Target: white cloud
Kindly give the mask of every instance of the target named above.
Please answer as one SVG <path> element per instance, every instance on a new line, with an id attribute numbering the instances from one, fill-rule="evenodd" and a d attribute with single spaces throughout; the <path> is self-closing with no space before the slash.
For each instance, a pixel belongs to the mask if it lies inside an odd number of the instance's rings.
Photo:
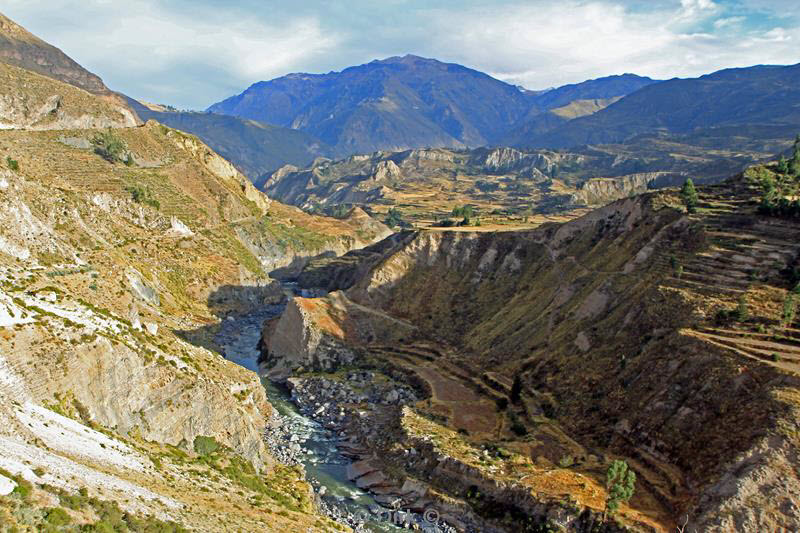
<path id="1" fill-rule="evenodd" d="M 764 63 L 786 64 L 800 61 L 800 52 L 791 40 L 800 33 L 797 28 L 777 28 L 761 33 L 738 32 L 721 34 L 693 30 L 687 22 L 687 13 L 691 12 L 695 18 L 718 13 L 720 7 L 708 0 L 686 0 L 669 8 L 646 12 L 630 10 L 619 1 L 572 2 L 552 2 L 492 9 L 465 10 L 459 13 L 431 12 L 438 25 L 433 33 L 437 36 L 431 47 L 455 61 L 460 61 L 510 82 L 537 89 L 613 74 L 629 72 L 661 78 L 697 76 L 723 68 Z"/>
<path id="2" fill-rule="evenodd" d="M 127 0 L 122 11 L 120 0 L 4 0 L 2 10 L 42 38 L 60 47 L 80 63 L 102 76 L 109 86 L 137 97 L 199 109 L 240 91 L 252 83 L 298 71 L 324 72 L 392 55 L 412 53 L 463 64 L 530 88 L 543 88 L 627 71 L 659 78 L 695 76 L 728 67 L 767 63 L 800 63 L 798 0 L 738 0 L 735 6 L 721 0 L 661 0 L 646 3 L 629 0 L 500 0 L 491 3 L 479 0 L 441 0 L 431 9 L 429 0 L 353 0 L 353 4 L 308 0 L 295 4 L 258 0 L 231 0 L 223 4 L 209 0 Z"/>
<path id="3" fill-rule="evenodd" d="M 339 39 L 336 33 L 323 29 L 319 20 L 313 17 L 298 17 L 267 22 L 255 16 L 239 20 L 213 20 L 202 16 L 163 8 L 160 4 L 147 0 L 127 0 L 123 16 L 105 0 L 87 0 L 83 1 L 59 0 L 59 6 L 47 5 L 51 9 L 66 13 L 72 10 L 70 18 L 88 21 L 84 28 L 68 25 L 51 25 L 44 31 L 37 31 L 42 19 L 42 2 L 11 0 L 11 6 L 4 9 L 13 17 L 18 13 L 23 25 L 64 50 L 85 67 L 101 75 L 110 87 L 120 90 L 133 91 L 131 96 L 167 103 L 178 101 L 186 102 L 195 107 L 204 107 L 210 103 L 209 92 L 214 93 L 216 98 L 226 97 L 255 81 L 272 78 L 284 74 L 300 62 L 337 46 Z M 25 24 L 30 19 L 35 24 Z"/>
<path id="4" fill-rule="evenodd" d="M 717 29 L 727 28 L 734 27 L 739 27 L 746 19 L 742 16 L 735 16 L 733 17 L 729 17 L 717 19 L 714 23 L 714 27 Z"/>

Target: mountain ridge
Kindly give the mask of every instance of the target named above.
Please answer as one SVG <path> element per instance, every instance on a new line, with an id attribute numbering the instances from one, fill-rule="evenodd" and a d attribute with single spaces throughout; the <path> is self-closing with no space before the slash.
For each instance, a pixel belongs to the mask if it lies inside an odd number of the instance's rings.
<path id="1" fill-rule="evenodd" d="M 409 54 L 380 59 L 323 74 L 293 73 L 277 78 L 252 84 L 243 92 L 210 106 L 208 111 L 248 118 L 308 132 L 334 147 L 339 154 L 345 155 L 383 150 L 400 150 L 427 147 L 463 148 L 498 144 L 511 129 L 526 118 L 566 103 L 570 97 L 601 98 L 621 96 L 653 80 L 629 74 L 608 77 L 542 92 L 525 90 L 463 65 Z M 537 102 L 542 98 L 545 108 Z"/>

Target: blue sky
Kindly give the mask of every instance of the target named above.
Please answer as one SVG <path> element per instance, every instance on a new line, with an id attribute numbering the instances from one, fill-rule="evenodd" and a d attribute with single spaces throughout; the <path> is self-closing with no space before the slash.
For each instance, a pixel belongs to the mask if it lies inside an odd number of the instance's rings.
<path id="1" fill-rule="evenodd" d="M 626 72 L 660 78 L 695 76 L 723 68 L 759 64 L 791 64 L 800 62 L 800 1 L 796 0 L 554 0 L 448 1 L 358 0 L 354 1 L 298 0 L 291 2 L 244 0 L 211 1 L 199 0 L 3 0 L 3 12 L 102 77 L 110 87 L 134 97 L 184 108 L 202 109 L 257 82 L 293 72 L 327 72 L 379 58 L 410 53 L 458 63 L 481 70 L 507 82 L 538 89 Z"/>

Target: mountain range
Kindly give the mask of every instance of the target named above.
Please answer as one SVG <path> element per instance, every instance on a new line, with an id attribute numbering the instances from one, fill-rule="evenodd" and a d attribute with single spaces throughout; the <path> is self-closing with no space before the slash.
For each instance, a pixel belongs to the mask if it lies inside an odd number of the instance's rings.
<path id="1" fill-rule="evenodd" d="M 526 118 L 580 99 L 601 99 L 623 96 L 654 81 L 630 74 L 593 80 L 540 93 L 524 90 L 467 67 L 412 55 L 384 59 L 326 74 L 298 73 L 254 84 L 242 93 L 210 106 L 208 111 L 261 121 L 304 131 L 318 137 L 344 155 L 382 150 L 399 150 L 429 146 L 459 148 L 498 144 L 509 131 Z"/>
<path id="2" fill-rule="evenodd" d="M 577 118 L 555 128 L 519 141 L 520 145 L 529 146 L 566 147 L 588 144 L 604 144 L 625 142 L 638 135 L 659 133 L 674 134 L 689 134 L 715 128 L 736 127 L 740 136 L 748 136 L 747 128 L 752 126 L 769 127 L 790 137 L 800 124 L 800 64 L 791 66 L 756 66 L 748 68 L 727 69 L 693 79 L 674 79 L 646 86 L 593 114 Z"/>
<path id="3" fill-rule="evenodd" d="M 620 142 L 556 150 L 458 146 L 353 155 L 336 161 L 318 157 L 305 170 L 289 165 L 261 176 L 270 198 L 197 136 L 210 138 L 248 169 L 337 149 L 303 131 L 229 115 L 183 112 L 122 97 L 55 48 L 3 18 L 0 24 L 0 530 L 60 532 L 363 531 L 385 518 L 409 530 L 507 533 L 623 533 L 799 531 L 800 477 L 800 201 L 800 138 L 785 162 L 769 156 L 789 146 L 783 134 L 794 126 L 794 101 L 793 67 L 762 67 L 712 76 L 708 92 L 672 89 L 675 120 L 649 96 L 636 118 L 613 109 L 665 83 L 624 76 L 547 94 L 514 89 L 530 106 L 514 132 L 547 134 L 613 112 L 633 124 L 607 136 Z M 406 228 L 395 233 L 353 204 L 360 203 Z M 625 96 L 597 88 L 621 82 L 645 85 Z M 529 222 L 531 203 L 555 212 Z M 689 187 L 689 174 L 716 183 Z M 197 130 L 196 136 L 164 124 L 164 120 Z M 383 115 L 388 133 L 401 113 Z M 495 227 L 478 223 L 483 214 L 497 217 Z M 333 218 L 306 212 L 331 207 Z M 397 223 L 400 210 L 417 226 Z M 437 228 L 417 223 L 432 215 Z"/>

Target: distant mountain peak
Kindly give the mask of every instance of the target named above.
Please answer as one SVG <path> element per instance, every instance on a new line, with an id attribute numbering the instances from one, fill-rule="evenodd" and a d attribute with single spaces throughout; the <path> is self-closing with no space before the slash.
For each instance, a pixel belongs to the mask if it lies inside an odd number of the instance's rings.
<path id="1" fill-rule="evenodd" d="M 211 112 L 247 118 L 302 130 L 315 136 L 334 147 L 338 153 L 365 153 L 383 149 L 400 150 L 424 146 L 451 147 L 477 146 L 492 142 L 530 109 L 532 96 L 484 73 L 456 64 L 410 54 L 379 59 L 326 74 L 294 74 L 255 84 L 242 93 L 208 107 Z"/>

